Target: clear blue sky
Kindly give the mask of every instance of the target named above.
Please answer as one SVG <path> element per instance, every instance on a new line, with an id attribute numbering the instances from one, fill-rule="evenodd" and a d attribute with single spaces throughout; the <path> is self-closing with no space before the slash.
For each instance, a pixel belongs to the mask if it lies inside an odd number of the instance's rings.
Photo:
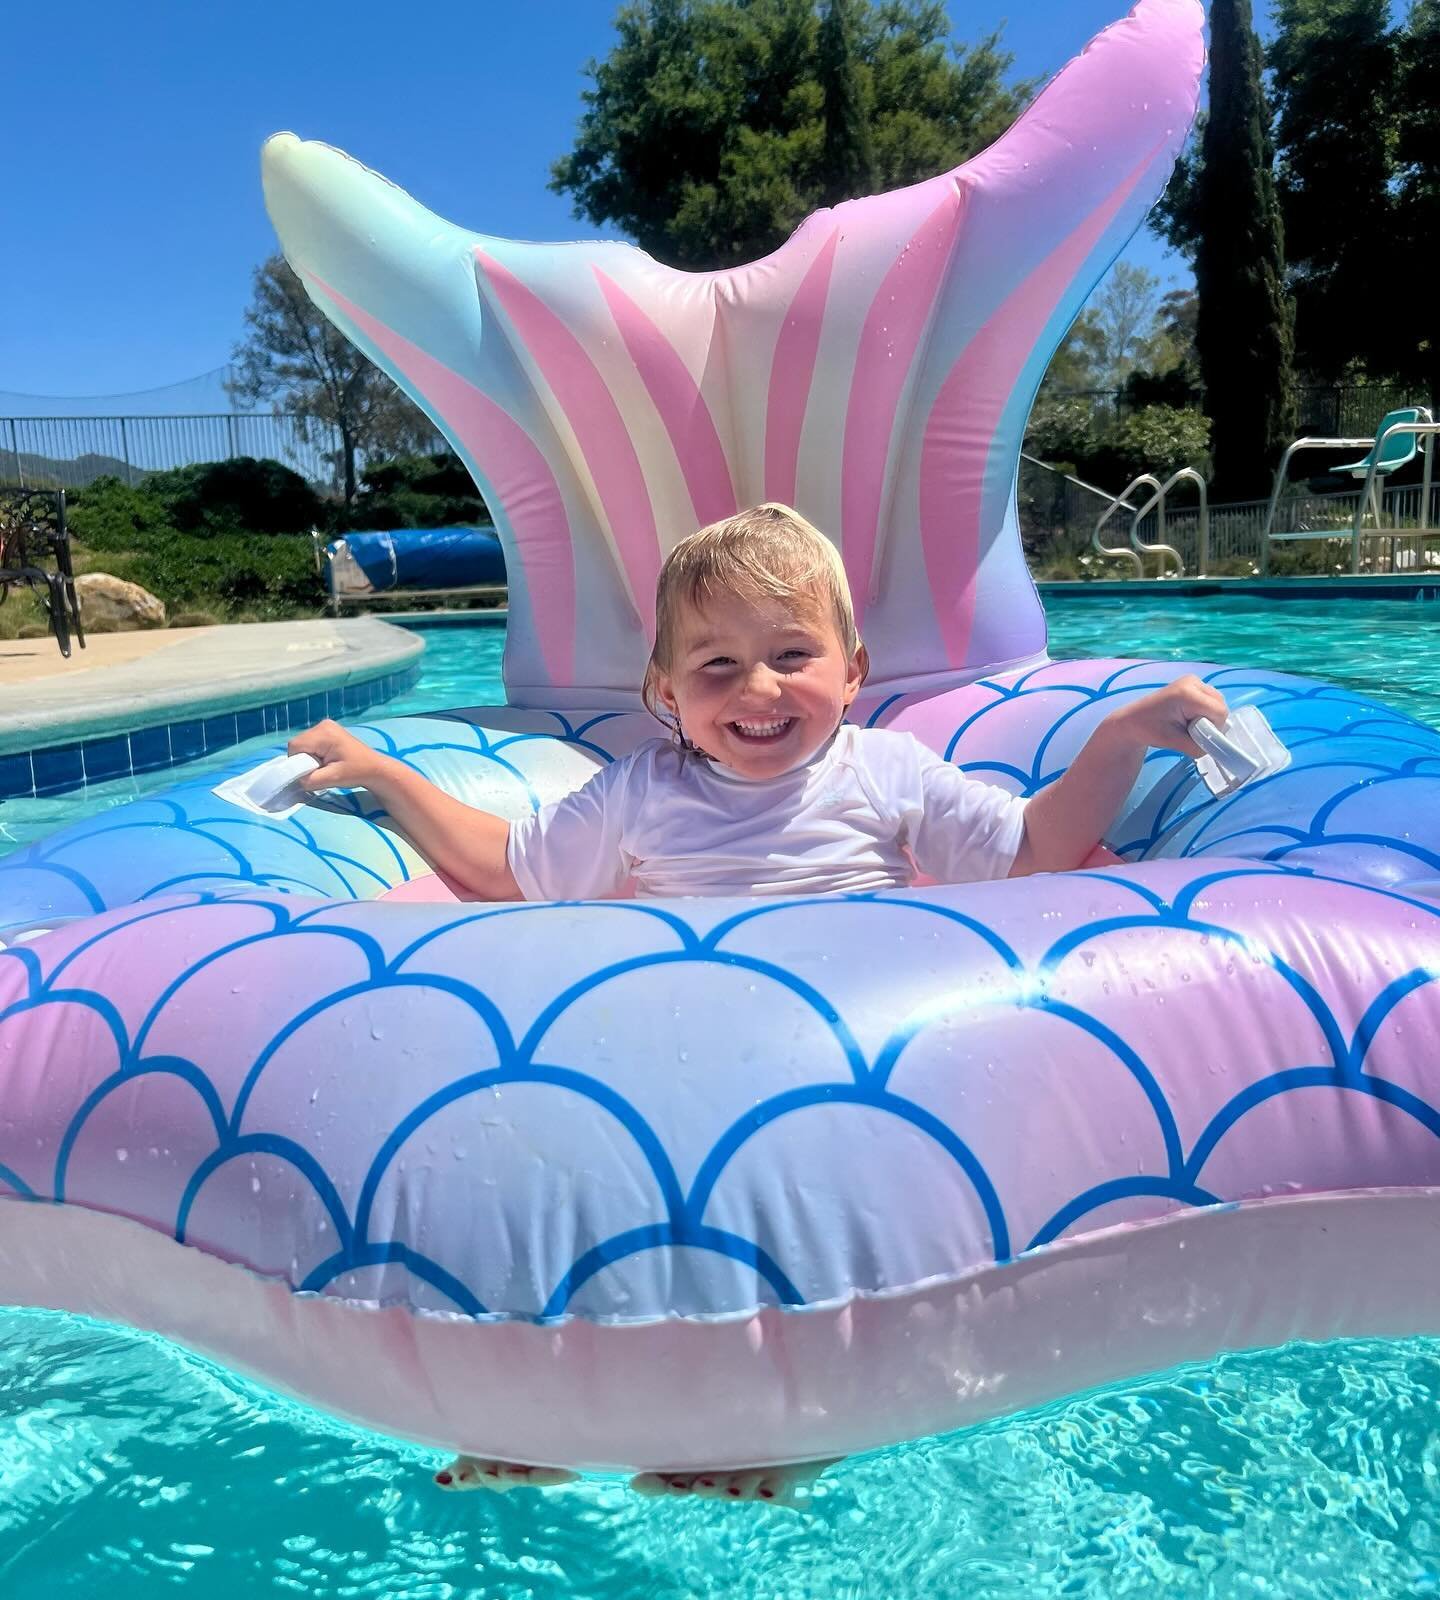
<path id="1" fill-rule="evenodd" d="M 403 186 L 447 219 L 488 232 L 535 239 L 566 239 L 591 232 L 546 185 L 549 163 L 571 147 L 586 61 L 609 50 L 616 0 L 287 0 L 53 0 L 9 7 L 0 39 L 11 73 L 3 173 L 6 246 L 0 253 L 0 397 L 128 395 L 177 382 L 225 363 L 239 334 L 253 267 L 276 247 L 259 191 L 258 150 L 267 134 L 286 129 L 338 145 Z M 1018 76 L 1050 75 L 1129 6 L 1129 0 L 948 0 L 957 39 L 971 41 L 1002 22 Z M 1184 266 L 1144 234 L 1129 256 L 1166 277 L 1180 277 Z M 157 396 L 156 410 L 182 406 Z"/>

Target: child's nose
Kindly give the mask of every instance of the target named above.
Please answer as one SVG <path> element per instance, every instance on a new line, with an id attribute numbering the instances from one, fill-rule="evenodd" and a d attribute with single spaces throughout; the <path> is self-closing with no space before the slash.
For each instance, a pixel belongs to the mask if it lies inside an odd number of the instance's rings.
<path id="1" fill-rule="evenodd" d="M 770 702 L 777 698 L 780 692 L 780 679 L 778 674 L 765 662 L 755 664 L 747 676 L 744 687 L 744 694 L 747 700 L 762 702 Z"/>

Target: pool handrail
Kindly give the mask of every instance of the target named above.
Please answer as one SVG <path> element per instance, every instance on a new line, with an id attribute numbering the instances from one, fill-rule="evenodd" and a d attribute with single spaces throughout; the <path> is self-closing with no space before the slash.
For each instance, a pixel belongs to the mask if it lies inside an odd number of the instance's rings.
<path id="1" fill-rule="evenodd" d="M 1204 476 L 1194 469 L 1186 467 L 1178 470 L 1153 492 L 1132 517 L 1131 542 L 1134 548 L 1149 553 L 1167 553 L 1175 559 L 1178 576 L 1185 577 L 1186 571 L 1178 551 L 1164 542 L 1166 531 L 1165 517 L 1167 497 L 1177 484 L 1183 481 L 1195 482 L 1199 491 L 1197 538 L 1198 542 L 1198 568 L 1196 576 L 1205 577 L 1209 554 L 1209 525 L 1208 486 Z M 1138 524 L 1152 508 L 1157 512 L 1157 542 L 1149 546 L 1138 541 Z M 1144 480 L 1155 484 L 1155 479 L 1148 474 L 1131 484 L 1132 489 Z"/>
<path id="2" fill-rule="evenodd" d="M 1208 557 L 1208 497 L 1203 478 L 1192 469 L 1186 468 L 1176 473 L 1165 483 L 1149 473 L 1138 475 L 1111 503 L 1101 515 L 1092 536 L 1092 547 L 1098 553 L 1111 559 L 1126 558 L 1134 563 L 1136 577 L 1143 579 L 1145 574 L 1143 555 L 1169 556 L 1175 563 L 1178 577 L 1185 577 L 1184 563 L 1178 551 L 1166 543 L 1143 544 L 1139 538 L 1139 523 L 1151 508 L 1158 508 L 1158 528 L 1163 540 L 1165 498 L 1176 483 L 1188 478 L 1199 482 L 1201 487 L 1201 561 L 1203 569 Z M 1108 521 L 1122 506 L 1132 512 L 1128 549 L 1107 547 L 1101 541 L 1101 534 Z M 1138 509 L 1131 505 L 1128 497 L 1141 487 L 1148 487 L 1154 492 Z"/>

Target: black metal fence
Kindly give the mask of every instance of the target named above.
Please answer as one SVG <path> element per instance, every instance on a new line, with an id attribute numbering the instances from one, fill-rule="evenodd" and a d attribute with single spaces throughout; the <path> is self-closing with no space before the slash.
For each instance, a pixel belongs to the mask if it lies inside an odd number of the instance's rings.
<path id="1" fill-rule="evenodd" d="M 1429 405 L 1429 400 L 1402 386 L 1377 384 L 1348 386 L 1307 386 L 1296 389 L 1298 434 L 1353 437 L 1373 436 L 1382 418 L 1389 412 L 1415 405 Z M 1110 389 L 1061 392 L 1052 395 L 1056 399 L 1087 401 L 1104 421 L 1122 420 L 1151 402 L 1136 399 L 1126 391 Z M 1203 390 L 1190 393 L 1188 402 L 1198 407 L 1203 403 Z"/>

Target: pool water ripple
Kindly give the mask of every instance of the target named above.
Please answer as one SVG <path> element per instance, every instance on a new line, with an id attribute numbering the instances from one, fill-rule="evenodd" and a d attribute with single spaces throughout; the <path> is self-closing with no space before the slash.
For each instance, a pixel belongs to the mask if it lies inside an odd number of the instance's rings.
<path id="1" fill-rule="evenodd" d="M 781 1596 L 974 1597 L 978 1600 L 1280 1594 L 1289 1599 L 1440 1592 L 1439 1341 L 1353 1342 L 1229 1358 L 951 1436 L 877 1453 L 831 1469 L 810 1515 L 710 1503 L 637 1500 L 613 1477 L 546 1494 L 444 1496 L 430 1484 L 435 1454 L 357 1432 L 260 1390 L 160 1340 L 53 1313 L 0 1311 L 0 1591 L 10 1600 L 102 1593 L 110 1600 L 152 1597 L 160 1586 L 216 1600 L 280 1591 L 323 1597 L 435 1597 L 723 1600 Z"/>

